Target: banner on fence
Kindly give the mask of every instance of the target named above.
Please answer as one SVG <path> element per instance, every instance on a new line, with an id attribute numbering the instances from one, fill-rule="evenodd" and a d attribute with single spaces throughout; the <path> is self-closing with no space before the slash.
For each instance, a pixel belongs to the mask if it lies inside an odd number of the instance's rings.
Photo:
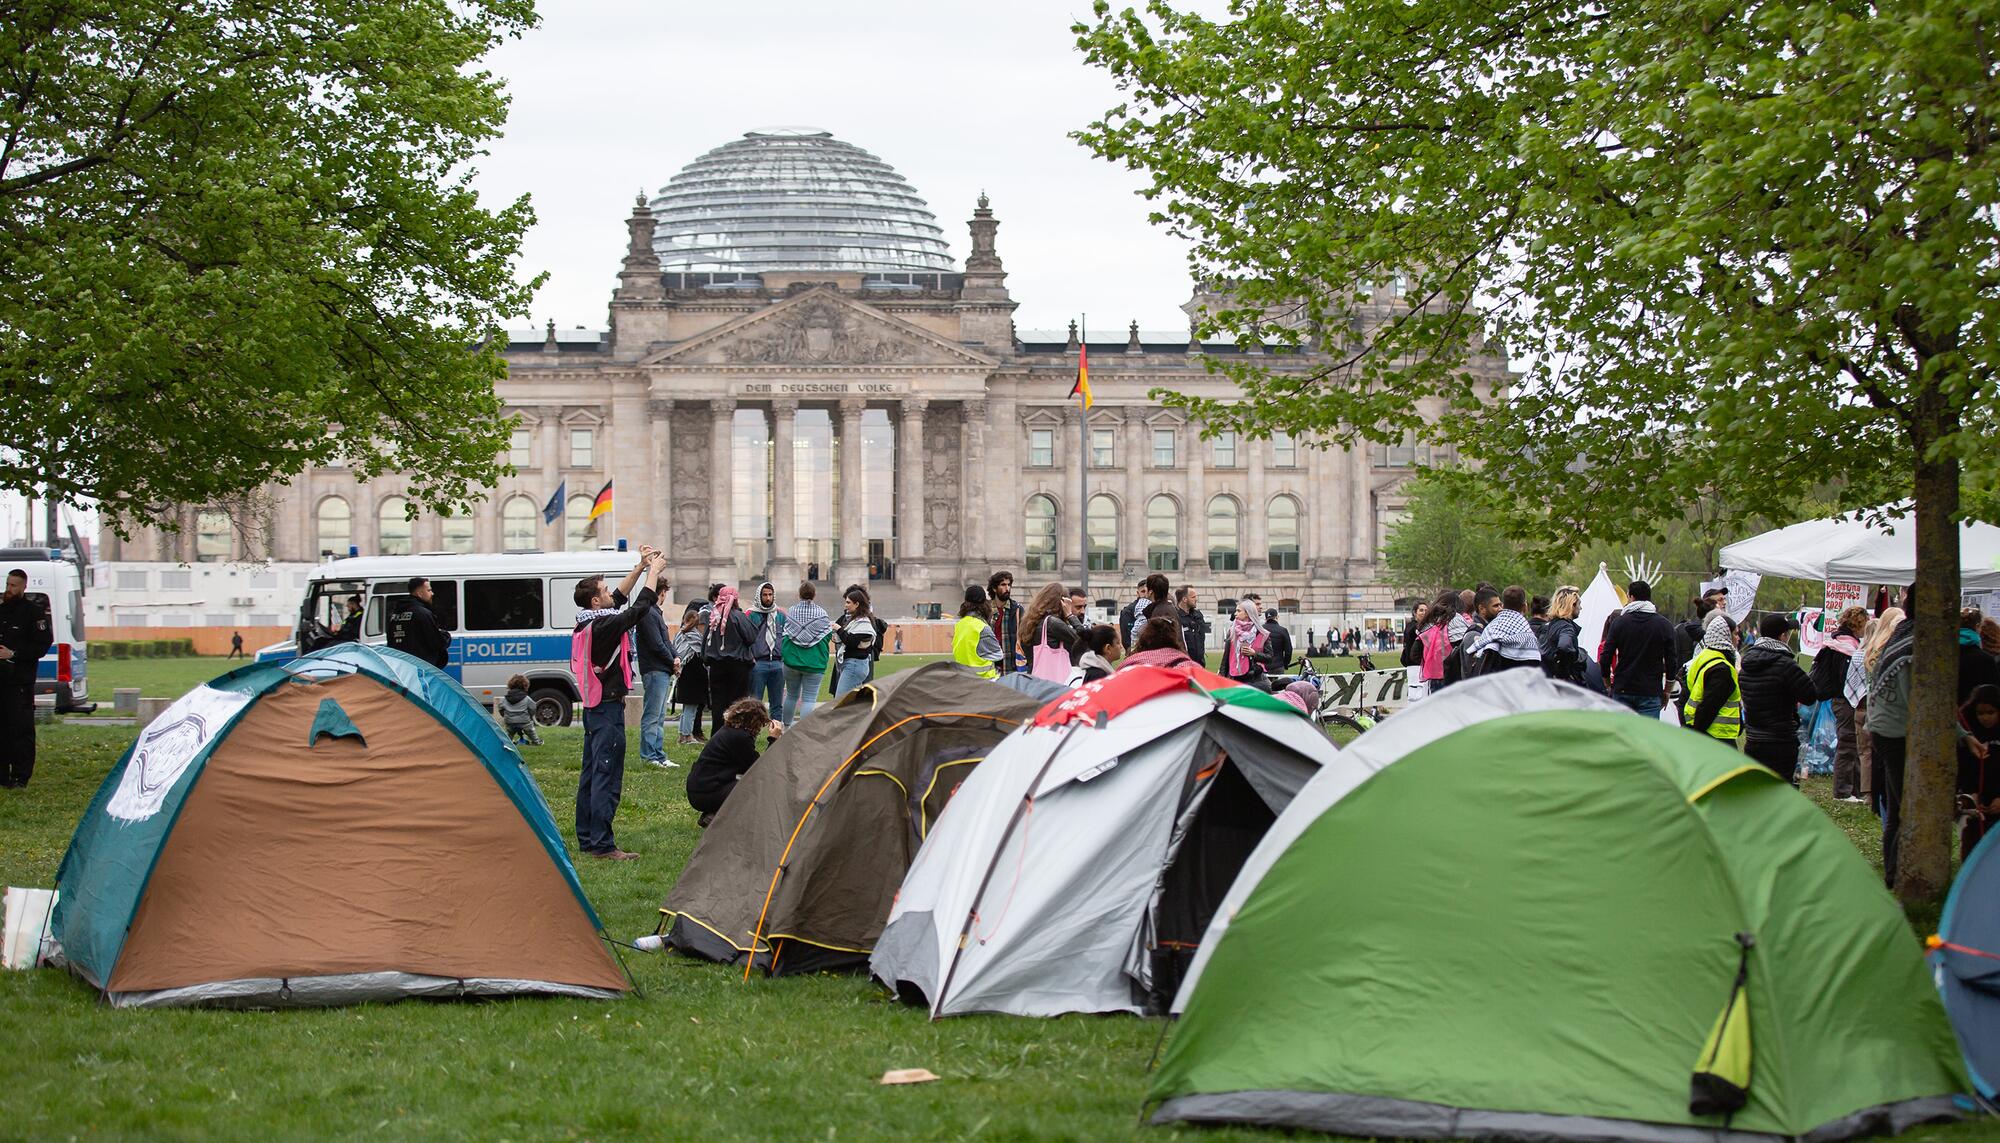
<path id="1" fill-rule="evenodd" d="M 1412 679 L 1419 668 L 1396 668 L 1391 669 L 1320 676 L 1318 681 L 1322 692 L 1321 709 L 1327 711 L 1363 708 L 1400 708 L 1408 703 Z"/>

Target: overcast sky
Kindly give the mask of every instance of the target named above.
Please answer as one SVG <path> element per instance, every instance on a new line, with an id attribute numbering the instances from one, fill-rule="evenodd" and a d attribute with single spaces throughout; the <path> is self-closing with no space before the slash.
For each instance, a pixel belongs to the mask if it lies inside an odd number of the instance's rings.
<path id="1" fill-rule="evenodd" d="M 1141 176 L 1096 158 L 1068 136 L 1120 101 L 1106 73 L 1084 63 L 1068 27 L 1089 12 L 1088 0 L 866 0 L 856 3 L 792 0 L 700 4 L 669 0 L 544 0 L 541 27 L 489 57 L 513 96 L 506 134 L 481 164 L 480 189 L 495 203 L 528 193 L 540 218 L 524 243 L 522 274 L 550 274 L 533 304 L 534 321 L 602 328 L 625 241 L 624 219 L 638 189 L 651 195 L 694 158 L 755 128 L 813 126 L 873 153 L 899 171 L 929 204 L 961 265 L 968 246 L 966 222 L 983 188 L 1001 224 L 997 240 L 1022 329 L 1059 329 L 1080 312 L 1106 337 L 1136 318 L 1146 330 L 1180 331 L 1190 287 L 1184 244 L 1148 223 Z"/>
<path id="2" fill-rule="evenodd" d="M 1089 14 L 1088 0 L 893 0 L 691 3 L 680 0 L 542 0 L 542 26 L 488 58 L 513 97 L 506 132 L 480 164 L 479 187 L 494 205 L 529 194 L 539 218 L 524 246 L 520 273 L 550 275 L 533 304 L 533 322 L 602 328 L 625 243 L 624 224 L 636 191 L 652 195 L 693 158 L 756 127 L 814 126 L 873 153 L 897 169 L 929 204 L 960 265 L 969 246 L 965 224 L 982 189 L 1001 223 L 997 239 L 1021 330 L 1060 330 L 1082 313 L 1097 337 L 1118 337 L 1134 318 L 1148 331 L 1182 331 L 1190 287 L 1185 244 L 1148 223 L 1141 176 L 1096 158 L 1068 136 L 1120 101 L 1106 73 L 1083 62 L 1069 26 Z M 12 494 L 0 496 L 0 543 L 21 536 L 25 504 Z M 94 535 L 95 513 L 85 510 L 78 526 Z"/>

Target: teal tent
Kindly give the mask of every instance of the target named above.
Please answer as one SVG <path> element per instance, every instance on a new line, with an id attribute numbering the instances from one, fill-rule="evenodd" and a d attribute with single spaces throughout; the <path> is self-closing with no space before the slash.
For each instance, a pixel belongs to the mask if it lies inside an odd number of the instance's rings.
<path id="1" fill-rule="evenodd" d="M 470 694 L 442 672 L 402 653 L 348 642 L 286 663 L 247 665 L 192 690 L 149 725 L 108 775 L 82 817 L 60 868 L 53 931 L 66 963 L 118 1005 L 222 1004 L 266 1006 L 340 1003 L 414 995 L 621 994 L 628 983 L 611 957 L 543 797 L 505 737 Z"/>

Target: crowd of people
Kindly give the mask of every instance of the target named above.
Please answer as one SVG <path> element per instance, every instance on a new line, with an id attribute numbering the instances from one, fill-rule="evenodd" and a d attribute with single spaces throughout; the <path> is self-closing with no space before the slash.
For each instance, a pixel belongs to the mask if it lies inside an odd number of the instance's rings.
<path id="1" fill-rule="evenodd" d="M 1794 617 L 1773 611 L 1740 632 L 1720 587 L 1694 600 L 1690 619 L 1675 624 L 1655 607 L 1650 583 L 1635 579 L 1593 648 L 1585 645 L 1580 589 L 1564 584 L 1545 597 L 1483 583 L 1417 605 L 1403 626 L 1401 663 L 1416 673 L 1415 700 L 1481 674 L 1527 668 L 1598 691 L 1646 718 L 1670 713 L 1683 727 L 1737 748 L 1787 781 L 1797 782 L 1803 711 L 1826 703 L 1835 726 L 1834 795 L 1844 802 L 1872 805 L 1883 821 L 1885 877 L 1894 882 L 1909 703 L 1910 588 L 1899 607 L 1847 609 L 1834 620 L 1809 669 L 1799 666 Z M 660 608 L 664 555 L 646 546 L 633 570 L 614 588 L 599 577 L 578 584 L 575 659 L 584 692 L 585 746 L 577 809 L 578 846 L 592 856 L 629 860 L 610 832 L 624 772 L 624 706 L 635 664 L 645 698 L 639 745 L 642 760 L 665 768 L 668 694 L 680 704 L 679 742 L 703 747 L 687 778 L 688 798 L 706 825 L 756 759 L 758 734 L 774 739 L 813 710 L 828 675 L 836 698 L 871 680 L 890 636 L 864 584 L 847 586 L 835 616 L 819 603 L 814 582 L 799 583 L 793 603 L 780 608 L 774 584 L 764 583 L 747 604 L 730 585 L 716 584 L 685 609 L 672 636 Z M 1085 589 L 1052 582 L 1017 600 L 1011 572 L 966 587 L 951 629 L 950 658 L 985 679 L 1021 672 L 1064 686 L 1088 682 L 1129 666 L 1205 665 L 1214 641 L 1221 674 L 1311 711 L 1318 700 L 1309 683 L 1283 677 L 1296 660 L 1292 635 L 1254 592 L 1238 599 L 1227 622 L 1212 625 L 1194 588 L 1149 574 L 1112 622 L 1093 621 Z M 2000 741 L 2000 624 L 1968 609 L 1960 631 L 1960 800 L 1968 847 L 2000 816 L 2000 772 L 1989 773 L 1990 746 Z M 1306 652 L 1381 647 L 1381 633 L 1353 628 L 1307 639 Z M 534 741 L 523 679 L 500 705 L 511 734 Z M 413 584 L 411 622 L 419 623 L 425 602 Z"/>

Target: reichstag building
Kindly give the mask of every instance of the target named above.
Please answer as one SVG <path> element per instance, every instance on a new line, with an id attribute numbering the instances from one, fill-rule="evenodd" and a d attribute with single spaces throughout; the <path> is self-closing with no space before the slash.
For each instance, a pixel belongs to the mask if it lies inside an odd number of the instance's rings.
<path id="1" fill-rule="evenodd" d="M 585 523 L 595 493 L 613 480 L 618 535 L 669 542 L 678 599 L 712 581 L 794 583 L 812 569 L 829 584 L 871 581 L 882 608 L 957 598 L 962 585 L 1009 567 L 1025 587 L 1088 575 L 1095 596 L 1117 596 L 1151 569 L 1199 587 L 1214 601 L 1250 590 L 1318 612 L 1358 613 L 1394 605 L 1377 557 L 1385 531 L 1404 507 L 1401 491 L 1421 448 L 1318 449 L 1282 436 L 1265 442 L 1213 435 L 1148 395 L 1157 388 L 1226 398 L 1234 388 L 1204 362 L 1238 346 L 1127 330 L 1088 345 L 1095 404 L 1085 432 L 1070 394 L 1079 350 L 1075 334 L 1017 332 L 993 212 L 983 195 L 969 218 L 970 250 L 960 267 L 924 199 L 887 163 L 824 132 L 752 132 L 698 157 L 625 220 L 629 240 L 604 330 L 540 330 L 513 335 L 501 395 L 518 419 L 509 454 L 514 470 L 469 517 L 407 519 L 403 484 L 393 476 L 362 484 L 342 468 L 316 468 L 256 499 L 262 527 L 237 527 L 220 509 L 187 508 L 179 534 L 144 531 L 127 542 L 104 536 L 107 557 L 134 560 L 315 560 L 329 554 L 588 548 L 611 542 Z M 1378 283 L 1359 320 L 1378 323 L 1404 304 L 1398 280 Z M 1507 384 L 1506 361 L 1488 353 L 1470 366 L 1483 389 Z M 1275 368 L 1308 370 L 1325 362 L 1311 354 L 1270 354 Z M 542 509 L 560 483 L 568 492 L 563 518 L 545 525 Z M 1080 502 L 1080 466 L 1088 466 L 1088 499 Z"/>

